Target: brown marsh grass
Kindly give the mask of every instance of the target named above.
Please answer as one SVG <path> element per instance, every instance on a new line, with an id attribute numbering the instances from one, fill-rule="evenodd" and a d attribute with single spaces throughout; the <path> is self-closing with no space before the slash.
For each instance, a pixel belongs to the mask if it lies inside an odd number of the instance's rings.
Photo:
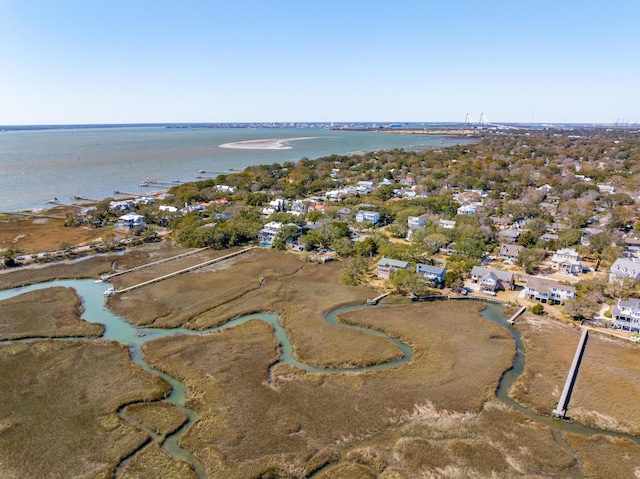
<path id="1" fill-rule="evenodd" d="M 187 419 L 186 414 L 174 405 L 164 401 L 160 402 L 147 402 L 128 405 L 124 411 L 135 421 L 142 424 L 157 434 L 165 436 L 177 430 Z"/>
<path id="2" fill-rule="evenodd" d="M 121 479 L 148 479 L 165 478 L 188 479 L 196 479 L 196 474 L 188 464 L 182 461 L 175 460 L 164 451 L 156 442 L 146 447 L 132 458 L 118 477 Z"/>
<path id="3" fill-rule="evenodd" d="M 117 269 L 128 269 L 189 251 L 188 249 L 174 247 L 169 242 L 162 242 L 138 246 L 128 251 L 120 253 L 111 253 L 86 257 L 79 260 L 63 260 L 50 263 L 45 263 L 0 270 L 0 289 L 6 289 L 58 279 L 98 278 L 103 273 L 113 272 L 112 265 L 115 261 Z"/>
<path id="4" fill-rule="evenodd" d="M 305 477 L 311 458 L 324 455 L 333 461 L 331 448 L 347 449 L 364 440 L 369 441 L 390 428 L 419 423 L 415 416 L 416 407 L 432 401 L 435 412 L 447 405 L 457 411 L 480 411 L 484 402 L 494 391 L 501 374 L 510 364 L 514 351 L 509 335 L 498 326 L 479 317 L 478 305 L 466 303 L 434 303 L 405 306 L 372 308 L 347 314 L 349 322 L 373 325 L 400 337 L 410 338 L 416 352 L 413 361 L 398 368 L 368 373 L 312 374 L 281 364 L 274 368 L 272 382 L 268 382 L 268 369 L 278 357 L 278 345 L 268 324 L 257 321 L 209 335 L 164 338 L 145 344 L 144 357 L 153 365 L 184 381 L 188 389 L 188 406 L 198 412 L 198 419 L 183 438 L 183 443 L 204 463 L 210 477 L 240 478 L 251 477 L 267 477 L 267 472 L 279 471 L 277 477 Z M 360 471 L 375 478 L 374 470 L 384 470 L 389 460 L 372 453 L 370 463 L 340 465 L 346 471 Z M 455 338 L 449 341 L 445 337 L 446 331 Z"/>
<path id="5" fill-rule="evenodd" d="M 136 401 L 157 399 L 168 393 L 168 384 L 159 378 L 150 375 L 132 363 L 126 346 L 101 340 L 88 342 L 47 340 L 28 343 L 12 343 L 0 345 L 0 389 L 3 393 L 0 406 L 0 478 L 57 478 L 80 477 L 109 478 L 120 460 L 146 441 L 146 435 L 117 416 L 116 411 L 123 404 Z"/>
<path id="6" fill-rule="evenodd" d="M 626 478 L 635 479 L 640 476 L 640 446 L 627 439 L 621 439 L 600 435 L 588 437 L 575 434 L 566 434 L 566 441 L 578 454 L 583 466 L 585 477 L 596 479 Z"/>
<path id="7" fill-rule="evenodd" d="M 49 218 L 28 216 L 0 215 L 0 250 L 10 248 L 19 250 L 23 253 L 35 253 L 58 250 L 61 241 L 73 245 L 85 243 L 97 240 L 107 232 L 112 230 L 104 228 L 99 229 L 88 227 L 65 227 L 65 215 L 74 211 L 69 207 L 55 207 L 46 213 L 62 218 Z"/>
<path id="8" fill-rule="evenodd" d="M 86 336 L 97 337 L 101 336 L 104 330 L 103 325 L 86 322 L 80 319 L 82 308 L 81 300 L 72 289 L 59 287 L 25 293 L 12 298 L 0 301 L 0 339 L 13 339 L 35 337 L 53 337 Z"/>
<path id="9" fill-rule="evenodd" d="M 632 406 L 640 403 L 640 365 L 638 345 L 591 331 L 568 409 L 568 415 L 574 420 L 592 426 L 636 434 L 640 433 L 640 408 Z M 530 406 L 541 414 L 549 414 L 556 405 L 568 373 L 580 336 L 580 329 L 555 321 L 525 316 L 526 320 L 518 323 L 526 349 L 525 371 L 511 392 L 514 399 Z"/>

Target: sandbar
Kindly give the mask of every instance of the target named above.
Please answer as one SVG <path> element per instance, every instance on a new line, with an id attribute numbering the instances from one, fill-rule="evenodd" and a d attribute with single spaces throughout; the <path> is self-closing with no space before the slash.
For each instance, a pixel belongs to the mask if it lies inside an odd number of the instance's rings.
<path id="1" fill-rule="evenodd" d="M 285 138 L 263 139 L 251 140 L 228 143 L 219 145 L 220 148 L 239 149 L 259 149 L 263 150 L 284 149 L 292 149 L 292 146 L 286 144 L 292 141 L 312 139 L 317 137 L 296 137 L 294 138 Z"/>

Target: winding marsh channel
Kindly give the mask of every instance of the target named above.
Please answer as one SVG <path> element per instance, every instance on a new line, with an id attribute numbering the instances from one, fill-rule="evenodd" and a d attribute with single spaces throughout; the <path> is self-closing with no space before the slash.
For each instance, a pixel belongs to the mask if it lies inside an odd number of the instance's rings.
<path id="1" fill-rule="evenodd" d="M 364 367 L 333 369 L 315 367 L 298 361 L 293 355 L 293 347 L 285 331 L 275 315 L 265 313 L 253 314 L 237 318 L 217 327 L 197 331 L 184 328 L 163 329 L 149 328 L 137 328 L 115 315 L 105 307 L 103 293 L 106 285 L 90 280 L 57 280 L 0 292 L 1 301 L 27 292 L 54 287 L 73 288 L 83 301 L 82 319 L 88 322 L 104 324 L 105 330 L 101 339 L 111 340 L 128 346 L 132 360 L 151 374 L 161 377 L 171 385 L 171 394 L 162 400 L 173 404 L 186 414 L 187 419 L 183 425 L 164 439 L 162 445 L 170 455 L 189 464 L 200 479 L 207 477 L 203 466 L 197 458 L 179 445 L 180 437 L 196 419 L 196 413 L 184 406 L 186 396 L 184 384 L 172 377 L 149 366 L 142 356 L 141 347 L 145 342 L 164 337 L 180 335 L 202 335 L 235 327 L 256 318 L 272 325 L 274 335 L 280 346 L 280 358 L 278 364 L 285 363 L 312 373 L 335 374 L 350 372 L 361 372 L 398 367 L 412 358 L 412 348 L 383 332 L 368 328 L 343 324 L 336 319 L 340 313 L 368 307 L 364 305 L 342 307 L 331 312 L 324 318 L 331 324 L 362 331 L 368 334 L 384 337 L 390 340 L 402 350 L 402 357 L 388 362 Z M 509 398 L 508 391 L 524 370 L 525 351 L 518 331 L 508 325 L 500 306 L 488 303 L 481 316 L 508 330 L 516 343 L 516 354 L 512 368 L 503 375 L 496 393 L 497 398 L 535 421 L 550 427 L 555 438 L 561 430 L 590 436 L 603 433 L 618 437 L 626 437 L 640 444 L 640 439 L 634 436 L 612 433 L 583 426 L 572 422 L 553 419 L 549 416 L 540 416 L 523 407 Z M 144 431 L 152 441 L 162 440 L 159 436 L 128 416 L 123 405 L 117 413 L 125 420 Z M 118 465 L 114 475 L 118 476 L 137 451 Z M 79 340 L 79 338 L 60 338 L 60 340 Z M 83 338 L 89 341 L 97 338 Z"/>

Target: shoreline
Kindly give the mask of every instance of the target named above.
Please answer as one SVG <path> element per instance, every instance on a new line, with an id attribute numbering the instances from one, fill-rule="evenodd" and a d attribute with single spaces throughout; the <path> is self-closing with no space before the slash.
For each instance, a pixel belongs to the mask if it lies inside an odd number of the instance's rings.
<path id="1" fill-rule="evenodd" d="M 220 148 L 231 149 L 265 150 L 281 150 L 292 149 L 293 147 L 286 144 L 293 141 L 315 139 L 319 137 L 294 137 L 292 138 L 286 138 L 264 139 L 250 140 L 227 143 L 219 145 Z"/>

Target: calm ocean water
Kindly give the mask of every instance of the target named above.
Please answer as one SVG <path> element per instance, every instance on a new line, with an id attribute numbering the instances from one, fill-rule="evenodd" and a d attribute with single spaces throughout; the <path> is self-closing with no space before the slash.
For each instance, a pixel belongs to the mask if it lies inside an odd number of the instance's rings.
<path id="1" fill-rule="evenodd" d="M 373 132 L 336 131 L 320 129 L 199 129 L 152 127 L 107 128 L 7 131 L 0 132 L 0 212 L 46 208 L 45 202 L 54 198 L 66 203 L 76 202 L 74 195 L 97 200 L 115 196 L 114 191 L 141 194 L 169 186 L 159 185 L 150 188 L 139 186 L 146 179 L 166 182 L 178 181 L 194 181 L 197 175 L 213 177 L 210 173 L 202 174 L 197 171 L 220 172 L 237 171 L 251 165 L 296 161 L 304 157 L 312 159 L 333 154 L 418 146 L 435 147 L 461 143 L 459 139 L 419 135 L 386 134 Z M 291 149 L 275 150 L 252 150 L 219 148 L 223 143 L 273 138 L 297 138 L 314 137 L 291 142 Z"/>

